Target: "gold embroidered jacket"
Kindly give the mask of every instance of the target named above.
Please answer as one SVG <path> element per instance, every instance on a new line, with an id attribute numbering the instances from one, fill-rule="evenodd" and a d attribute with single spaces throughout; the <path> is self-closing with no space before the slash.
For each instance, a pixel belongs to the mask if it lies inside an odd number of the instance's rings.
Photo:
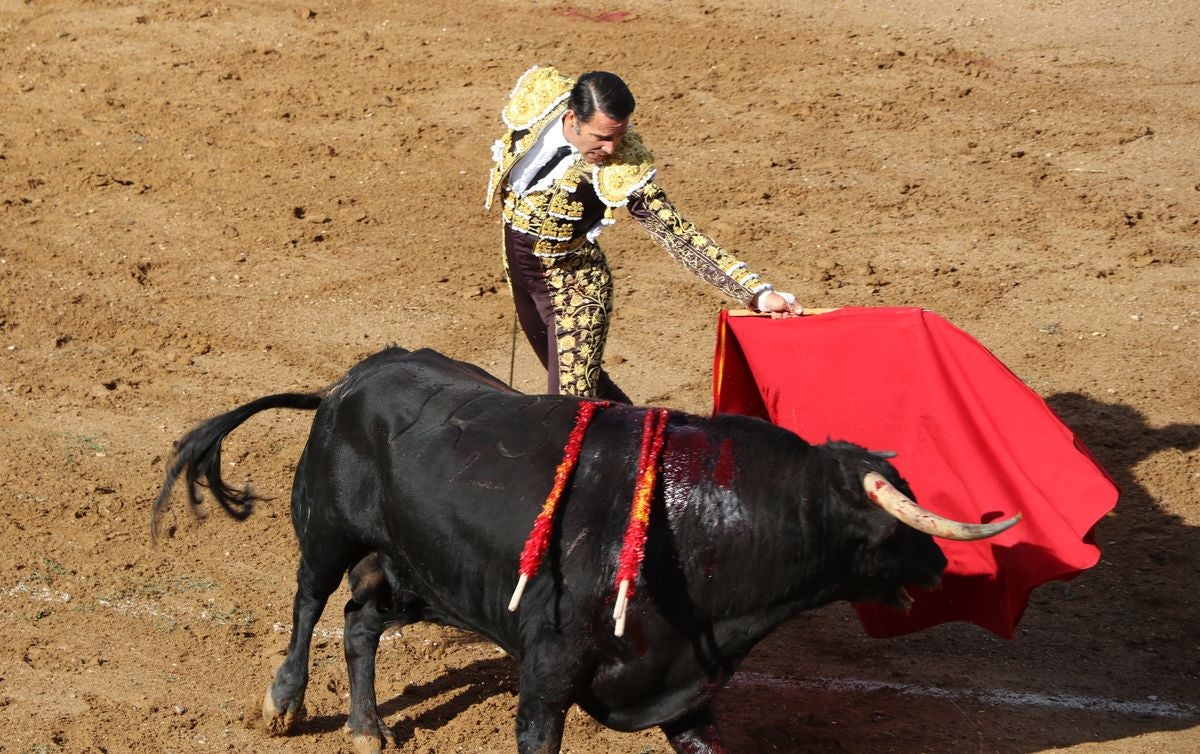
<path id="1" fill-rule="evenodd" d="M 543 130 L 564 113 L 574 81 L 552 67 L 533 67 L 519 78 L 501 115 L 507 130 L 494 145 L 485 206 L 488 210 L 499 193 L 505 222 L 515 231 L 534 237 L 533 254 L 549 261 L 576 252 L 586 243 L 586 233 L 598 223 L 614 223 L 613 210 L 623 206 L 681 264 L 738 302 L 747 306 L 758 292 L 771 287 L 682 216 L 656 183 L 652 156 L 636 132 L 627 131 L 617 152 L 603 165 L 593 165 L 578 157 L 563 176 L 546 190 L 519 196 L 508 188 L 509 173 L 524 154 L 535 145 Z"/>

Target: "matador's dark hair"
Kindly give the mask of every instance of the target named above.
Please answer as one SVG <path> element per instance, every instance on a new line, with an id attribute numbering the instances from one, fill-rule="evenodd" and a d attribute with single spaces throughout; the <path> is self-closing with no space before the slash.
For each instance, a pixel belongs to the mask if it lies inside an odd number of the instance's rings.
<path id="1" fill-rule="evenodd" d="M 623 80 L 615 74 L 603 71 L 593 71 L 581 74 L 570 94 L 568 104 L 569 108 L 581 122 L 589 122 L 597 110 L 613 120 L 623 120 L 631 115 L 635 106 L 633 94 Z"/>

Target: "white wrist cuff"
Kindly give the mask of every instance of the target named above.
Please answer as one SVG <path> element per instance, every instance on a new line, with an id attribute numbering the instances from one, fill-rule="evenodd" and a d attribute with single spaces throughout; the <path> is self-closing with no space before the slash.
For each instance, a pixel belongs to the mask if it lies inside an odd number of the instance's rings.
<path id="1" fill-rule="evenodd" d="M 767 295 L 775 291 L 769 286 L 767 286 L 755 294 L 751 300 L 750 306 L 754 311 L 761 312 L 763 311 L 763 302 Z"/>
<path id="2" fill-rule="evenodd" d="M 796 303 L 796 297 L 790 293 L 767 288 L 756 294 L 752 302 L 752 307 L 755 311 L 764 312 L 763 304 L 767 295 L 774 293 L 783 298 L 790 308 Z"/>

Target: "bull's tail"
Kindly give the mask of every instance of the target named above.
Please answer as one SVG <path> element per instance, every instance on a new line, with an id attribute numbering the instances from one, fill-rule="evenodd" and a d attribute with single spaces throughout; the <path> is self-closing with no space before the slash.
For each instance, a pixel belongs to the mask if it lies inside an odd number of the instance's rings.
<path id="1" fill-rule="evenodd" d="M 324 390 L 310 393 L 284 393 L 265 396 L 209 419 L 197 426 L 177 443 L 160 492 L 152 508 L 151 523 L 152 540 L 157 542 L 159 519 L 166 509 L 176 480 L 182 473 L 186 476 L 189 501 L 193 512 L 200 516 L 201 499 L 198 487 L 207 487 L 215 499 L 228 514 L 241 521 L 249 516 L 258 497 L 247 487 L 239 491 L 228 486 L 221 477 L 221 444 L 226 436 L 252 416 L 262 411 L 275 408 L 315 410 L 328 392 Z"/>

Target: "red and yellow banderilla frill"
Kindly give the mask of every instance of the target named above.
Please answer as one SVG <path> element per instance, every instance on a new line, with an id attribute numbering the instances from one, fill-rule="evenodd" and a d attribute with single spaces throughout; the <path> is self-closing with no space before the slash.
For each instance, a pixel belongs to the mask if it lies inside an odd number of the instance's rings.
<path id="1" fill-rule="evenodd" d="M 570 479 L 579 457 L 585 433 L 596 411 L 609 405 L 610 401 L 585 401 L 580 403 L 576 416 L 575 424 L 569 436 L 563 457 L 556 470 L 553 485 L 528 537 L 519 561 L 519 580 L 508 606 L 509 611 L 516 611 L 528 580 L 535 575 L 547 550 L 555 512 L 559 501 Z"/>
<path id="2" fill-rule="evenodd" d="M 628 604 L 631 598 L 644 555 L 652 499 L 657 478 L 658 462 L 664 444 L 669 414 L 668 409 L 652 409 L 645 413 L 633 499 L 619 559 L 616 580 L 618 592 L 614 605 L 615 635 L 623 635 Z M 528 537 L 519 560 L 519 579 L 508 607 L 511 612 L 516 610 L 528 581 L 536 574 L 547 549 L 555 512 L 579 458 L 585 433 L 596 411 L 609 405 L 608 401 L 584 401 L 580 405 L 561 461 L 556 470 L 553 485 Z"/>
<path id="3" fill-rule="evenodd" d="M 628 603 L 633 594 L 635 584 L 643 558 L 650 513 L 650 506 L 657 477 L 658 463 L 664 442 L 668 417 L 668 409 L 654 409 L 646 413 L 644 417 L 642 439 L 633 500 L 619 560 L 616 579 L 618 591 L 613 614 L 616 623 L 614 633 L 618 636 L 623 636 Z"/>

